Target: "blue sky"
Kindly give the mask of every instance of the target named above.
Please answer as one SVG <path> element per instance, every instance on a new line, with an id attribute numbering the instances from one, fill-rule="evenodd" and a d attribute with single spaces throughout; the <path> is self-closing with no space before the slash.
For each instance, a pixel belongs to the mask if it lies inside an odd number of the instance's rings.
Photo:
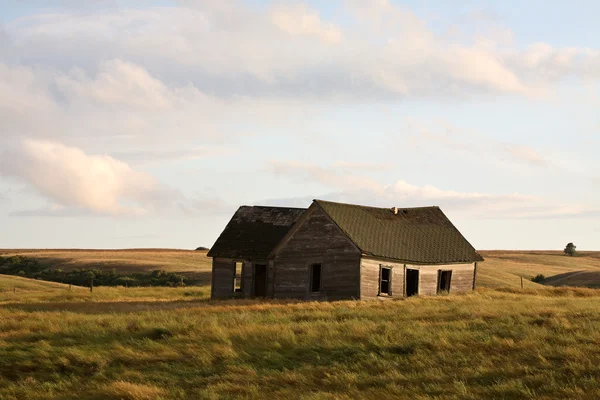
<path id="1" fill-rule="evenodd" d="M 381 207 L 439 205 L 478 249 L 559 249 L 572 240 L 581 249 L 597 249 L 600 236 L 600 165 L 596 155 L 600 142 L 600 29 L 595 20 L 600 11 L 597 3 L 456 1 L 451 2 L 389 1 L 274 2 L 253 0 L 181 1 L 26 2 L 8 0 L 0 12 L 0 221 L 0 247 L 164 247 L 187 248 L 212 244 L 236 208 L 243 204 L 307 206 L 314 197 Z"/>

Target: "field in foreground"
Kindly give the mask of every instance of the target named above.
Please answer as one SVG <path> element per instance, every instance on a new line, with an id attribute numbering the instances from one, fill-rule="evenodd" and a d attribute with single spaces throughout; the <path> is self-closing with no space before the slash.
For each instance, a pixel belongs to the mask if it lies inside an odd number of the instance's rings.
<path id="1" fill-rule="evenodd" d="M 376 302 L 293 303 L 244 301 L 208 302 L 208 288 L 98 288 L 92 293 L 59 287 L 53 290 L 0 291 L 0 399 L 132 399 L 303 398 L 307 399 L 400 398 L 573 398 L 600 398 L 600 291 L 589 289 L 548 288 L 522 291 L 482 289 L 469 295 L 413 298 L 407 300 Z"/>

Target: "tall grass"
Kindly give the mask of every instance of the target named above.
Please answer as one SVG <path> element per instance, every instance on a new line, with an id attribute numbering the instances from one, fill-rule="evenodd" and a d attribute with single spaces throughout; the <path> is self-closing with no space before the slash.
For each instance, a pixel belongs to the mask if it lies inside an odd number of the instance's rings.
<path id="1" fill-rule="evenodd" d="M 207 288 L 156 288 L 134 289 L 100 288 L 92 294 L 84 291 L 73 293 L 23 292 L 20 298 L 10 291 L 0 293 L 0 398 L 5 399 L 134 399 L 301 398 L 306 399 L 403 398 L 599 398 L 600 390 L 600 292 L 590 289 L 480 290 L 469 295 L 414 298 L 396 301 L 318 303 L 241 301 L 209 302 Z"/>

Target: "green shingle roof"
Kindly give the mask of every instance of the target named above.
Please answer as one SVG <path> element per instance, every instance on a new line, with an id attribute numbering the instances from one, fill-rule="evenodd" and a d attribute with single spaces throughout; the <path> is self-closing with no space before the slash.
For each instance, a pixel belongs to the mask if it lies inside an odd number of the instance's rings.
<path id="1" fill-rule="evenodd" d="M 241 206 L 236 212 L 208 253 L 207 257 L 218 257 L 251 260 L 266 260 L 268 255 L 283 238 L 298 219 L 306 210 L 297 208 L 253 206 Z"/>
<path id="2" fill-rule="evenodd" d="M 398 208 L 397 215 L 390 208 L 379 208 L 314 200 L 356 245 L 364 254 L 380 257 L 421 264 L 435 264 L 469 262 L 483 261 L 483 259 L 455 227 L 439 207 L 405 208 Z"/>

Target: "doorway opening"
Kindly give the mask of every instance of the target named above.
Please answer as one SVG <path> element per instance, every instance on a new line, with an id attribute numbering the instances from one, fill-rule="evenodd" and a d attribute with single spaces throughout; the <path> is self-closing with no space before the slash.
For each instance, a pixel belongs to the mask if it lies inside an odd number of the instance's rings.
<path id="1" fill-rule="evenodd" d="M 406 296 L 408 297 L 416 295 L 419 293 L 419 270 L 413 269 L 406 269 Z"/>
<path id="2" fill-rule="evenodd" d="M 263 264 L 254 264 L 255 271 L 254 278 L 254 297 L 266 297 L 267 279 L 267 266 Z"/>

